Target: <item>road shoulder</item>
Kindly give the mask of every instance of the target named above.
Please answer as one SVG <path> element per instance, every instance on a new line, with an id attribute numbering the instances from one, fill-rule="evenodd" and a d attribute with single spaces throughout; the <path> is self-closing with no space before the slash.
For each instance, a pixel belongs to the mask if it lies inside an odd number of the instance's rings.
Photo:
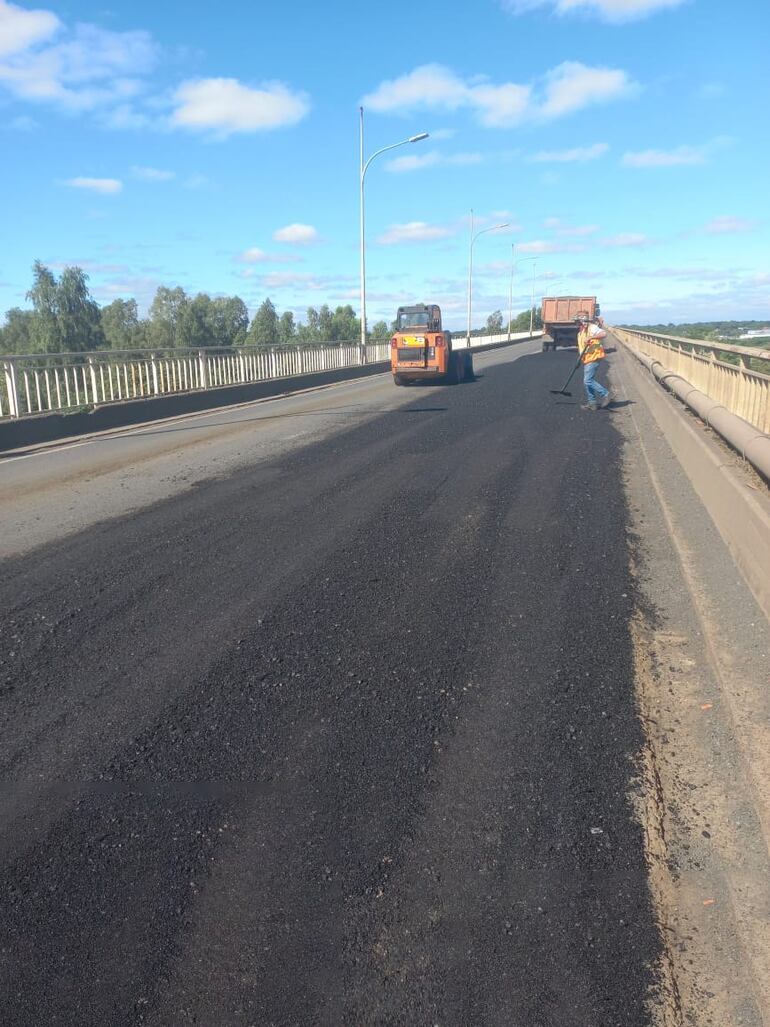
<path id="1" fill-rule="evenodd" d="M 635 628 L 637 695 L 647 736 L 644 797 L 639 812 L 645 825 L 650 879 L 666 948 L 668 987 L 661 1015 L 666 1025 L 684 1024 L 761 1027 L 770 1015 L 770 912 L 768 899 L 770 816 L 766 783 L 770 769 L 770 706 L 765 688 L 770 644 L 769 625 L 704 504 L 687 477 L 638 386 L 629 355 L 619 354 L 611 371 L 619 403 L 612 416 L 625 438 L 625 471 L 639 594 Z"/>

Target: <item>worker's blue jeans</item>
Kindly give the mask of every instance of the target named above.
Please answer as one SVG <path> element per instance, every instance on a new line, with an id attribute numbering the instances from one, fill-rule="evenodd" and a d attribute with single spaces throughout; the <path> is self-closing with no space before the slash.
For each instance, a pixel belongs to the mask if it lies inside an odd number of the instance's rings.
<path id="1" fill-rule="evenodd" d="M 601 400 L 608 395 L 608 391 L 601 383 L 596 380 L 596 375 L 600 361 L 596 360 L 588 363 L 584 365 L 584 386 L 589 404 L 598 405 Z"/>

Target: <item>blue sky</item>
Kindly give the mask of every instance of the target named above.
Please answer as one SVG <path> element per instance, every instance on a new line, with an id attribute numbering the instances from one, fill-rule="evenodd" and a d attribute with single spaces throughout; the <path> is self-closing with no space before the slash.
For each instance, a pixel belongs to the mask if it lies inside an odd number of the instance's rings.
<path id="1" fill-rule="evenodd" d="M 480 0 L 472 4 L 417 0 L 370 4 L 341 0 L 333 4 L 166 1 L 0 3 L 0 174 L 3 202 L 0 260 L 0 311 L 23 304 L 33 260 L 85 267 L 97 300 L 135 296 L 145 309 L 159 283 L 244 298 L 252 310 L 268 295 L 280 310 L 349 302 L 358 310 L 358 104 L 366 109 L 366 153 L 425 130 L 431 138 L 378 157 L 367 174 L 368 310 L 370 323 L 409 301 L 441 302 L 451 328 L 464 326 L 469 210 L 474 208 L 478 229 L 506 220 L 510 228 L 479 237 L 474 249 L 474 307 L 480 320 L 497 307 L 506 312 L 514 244 L 514 309 L 528 306 L 533 265 L 537 292 L 598 294 L 610 320 L 669 321 L 770 317 L 770 234 L 767 41 L 770 37 L 770 5 L 764 0 Z"/>

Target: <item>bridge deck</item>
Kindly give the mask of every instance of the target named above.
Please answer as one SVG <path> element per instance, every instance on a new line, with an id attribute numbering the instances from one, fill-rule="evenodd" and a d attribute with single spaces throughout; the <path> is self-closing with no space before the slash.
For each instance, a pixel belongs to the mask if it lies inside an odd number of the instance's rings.
<path id="1" fill-rule="evenodd" d="M 529 345 L 476 357 L 479 379 L 464 386 L 395 390 L 387 377 L 113 436 L 1 463 L 7 552 L 2 575 L 2 856 L 0 1001 L 8 1024 L 341 1024 L 648 1025 L 680 999 L 760 1025 L 763 997 L 741 920 L 765 865 L 762 814 L 704 636 L 710 631 L 671 540 L 672 525 L 648 483 L 668 458 L 632 445 L 645 412 L 617 357 L 613 373 L 620 396 L 612 410 L 592 415 L 547 391 L 562 384 L 574 354 L 528 355 Z M 662 843 L 669 845 L 692 909 L 671 931 L 700 930 L 697 965 L 689 975 L 659 921 L 675 888 L 660 861 Z M 697 814 L 680 805 L 667 841 L 655 835 L 708 758 L 715 778 L 730 777 L 734 794 L 726 805 L 704 782 Z M 677 761 L 660 732 L 683 732 L 711 696 L 714 735 L 687 731 L 689 769 Z M 741 684 L 750 689 L 766 638 L 758 616 Z M 733 615 L 742 622 L 754 609 L 735 577 Z M 643 663 L 666 652 L 677 672 Z M 676 502 L 693 512 L 698 502 L 681 487 Z M 742 982 L 739 1010 L 725 982 Z M 666 797 L 646 787 L 652 776 L 670 790 Z M 710 974 L 712 999 L 701 995 L 704 973 Z M 741 877 L 729 859 L 742 846 Z"/>

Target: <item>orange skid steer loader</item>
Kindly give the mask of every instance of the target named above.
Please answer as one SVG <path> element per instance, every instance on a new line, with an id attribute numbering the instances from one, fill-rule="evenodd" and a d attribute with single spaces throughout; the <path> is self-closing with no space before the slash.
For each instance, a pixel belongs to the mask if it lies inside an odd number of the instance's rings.
<path id="1" fill-rule="evenodd" d="M 440 307 L 435 304 L 418 304 L 397 308 L 396 329 L 391 339 L 391 366 L 394 382 L 398 387 L 421 379 L 439 383 L 458 384 L 463 381 L 472 380 L 474 376 L 472 354 L 466 347 L 453 351 L 451 333 L 442 329 Z"/>

